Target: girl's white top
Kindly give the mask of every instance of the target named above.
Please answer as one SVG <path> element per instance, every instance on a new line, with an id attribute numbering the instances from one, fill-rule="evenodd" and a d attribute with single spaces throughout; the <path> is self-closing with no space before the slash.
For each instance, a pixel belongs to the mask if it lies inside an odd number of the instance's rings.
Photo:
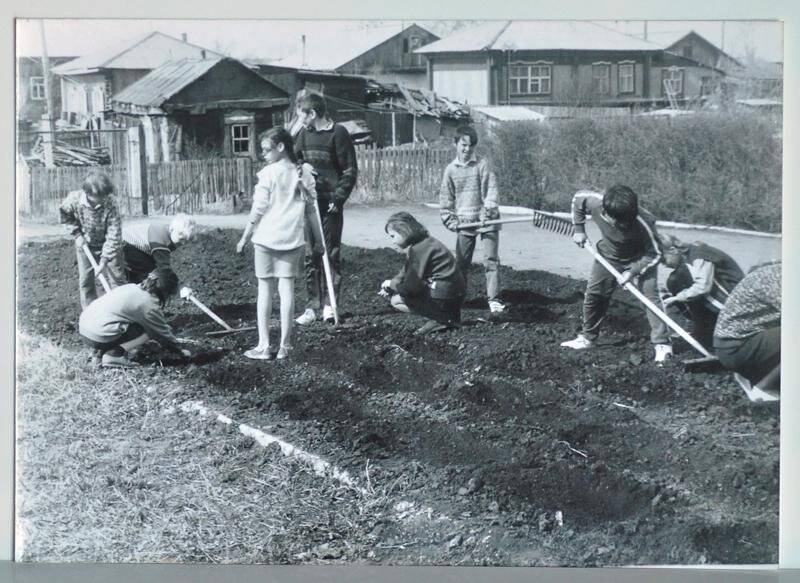
<path id="1" fill-rule="evenodd" d="M 304 232 L 306 204 L 312 204 L 316 197 L 315 181 L 311 171 L 312 167 L 308 163 L 302 165 L 302 184 L 308 192 L 308 199 L 298 186 L 299 179 L 297 167 L 287 158 L 265 166 L 257 175 L 258 181 L 255 187 L 250 215 L 250 220 L 256 227 L 252 238 L 252 242 L 276 250 L 289 250 L 297 248 L 305 244 Z"/>

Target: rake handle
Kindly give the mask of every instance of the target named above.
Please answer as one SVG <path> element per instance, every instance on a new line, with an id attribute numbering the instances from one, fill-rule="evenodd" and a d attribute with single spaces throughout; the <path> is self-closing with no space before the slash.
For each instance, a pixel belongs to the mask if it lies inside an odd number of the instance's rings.
<path id="1" fill-rule="evenodd" d="M 104 289 L 106 293 L 110 292 L 111 288 L 107 280 L 103 274 L 98 269 L 98 264 L 93 255 L 85 243 L 82 247 L 83 252 L 87 257 L 91 266 L 93 269 L 97 278 L 100 282 Z"/>
<path id="2" fill-rule="evenodd" d="M 529 216 L 508 218 L 509 219 L 496 219 L 477 222 L 464 224 L 457 227 L 458 230 L 501 224 L 521 222 L 532 222 L 536 219 L 534 214 Z"/>
<path id="3" fill-rule="evenodd" d="M 188 299 L 193 302 L 193 303 L 227 331 L 233 330 L 231 326 L 230 326 L 210 309 L 206 306 L 198 299 L 192 294 L 189 294 Z"/>
<path id="4" fill-rule="evenodd" d="M 632 283 L 628 282 L 623 287 L 635 296 L 648 309 L 674 331 L 683 339 L 704 356 L 708 357 L 712 356 L 708 351 L 679 325 L 638 290 Z M 614 268 L 587 240 L 584 247 L 599 263 L 618 279 L 622 276 L 619 271 Z"/>
<path id="5" fill-rule="evenodd" d="M 329 298 L 334 315 L 334 320 L 335 326 L 339 325 L 338 307 L 332 277 L 332 273 L 325 235 L 317 199 L 314 197 L 315 216 L 319 230 L 319 237 L 321 241 L 323 249 L 323 266 L 325 274 L 326 284 Z"/>

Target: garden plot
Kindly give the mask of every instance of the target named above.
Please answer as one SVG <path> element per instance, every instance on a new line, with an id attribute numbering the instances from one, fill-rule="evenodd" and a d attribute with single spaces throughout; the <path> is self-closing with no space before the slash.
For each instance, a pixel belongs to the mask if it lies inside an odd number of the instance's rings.
<path id="1" fill-rule="evenodd" d="M 727 375 L 685 374 L 678 362 L 654 367 L 643 313 L 620 292 L 606 321 L 606 332 L 594 351 L 570 353 L 557 346 L 579 328 L 583 282 L 542 272 L 502 270 L 508 313 L 487 322 L 480 267 L 471 272 L 464 327 L 425 338 L 412 336 L 419 319 L 392 312 L 376 290 L 402 263 L 402 256 L 389 250 L 346 249 L 341 304 L 345 325 L 338 329 L 319 323 L 297 330 L 295 350 L 286 362 L 252 362 L 241 354 L 255 343 L 255 332 L 210 339 L 204 335 L 218 326 L 191 305 L 174 302 L 167 311 L 180 336 L 199 342 L 196 361 L 186 366 L 155 352 L 141 354 L 142 367 L 124 373 L 92 369 L 75 330 L 78 306 L 73 248 L 64 241 L 26 244 L 19 249 L 19 328 L 30 337 L 19 360 L 19 519 L 28 560 L 119 560 L 301 563 L 320 562 L 487 565 L 596 565 L 778 562 L 778 407 L 752 406 Z M 203 235 L 176 255 L 180 279 L 233 327 L 255 321 L 255 289 L 251 253 L 233 254 L 239 232 L 216 230 Z M 276 437 L 353 478 L 350 485 L 309 465 L 239 431 L 239 423 Z M 201 416 L 187 402 L 215 413 Z M 298 306 L 305 295 L 298 281 Z"/>

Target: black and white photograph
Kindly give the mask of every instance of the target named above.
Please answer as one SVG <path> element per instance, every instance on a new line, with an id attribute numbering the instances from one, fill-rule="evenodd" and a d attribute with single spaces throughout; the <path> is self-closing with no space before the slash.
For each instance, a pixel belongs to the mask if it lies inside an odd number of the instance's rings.
<path id="1" fill-rule="evenodd" d="M 783 23 L 778 20 L 215 20 L 25 18 L 16 20 L 16 290 L 14 559 L 23 563 L 119 563 L 527 567 L 776 566 L 779 560 L 783 138 Z"/>

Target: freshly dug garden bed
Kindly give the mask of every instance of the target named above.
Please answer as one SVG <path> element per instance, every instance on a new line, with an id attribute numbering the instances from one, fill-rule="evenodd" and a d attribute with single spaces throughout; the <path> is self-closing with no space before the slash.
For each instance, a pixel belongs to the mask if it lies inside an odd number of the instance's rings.
<path id="1" fill-rule="evenodd" d="M 326 559 L 394 564 L 589 565 L 734 563 L 776 563 L 778 535 L 778 406 L 751 406 L 727 374 L 685 374 L 677 359 L 694 356 L 689 349 L 676 344 L 677 360 L 660 369 L 654 365 L 642 310 L 620 291 L 605 323 L 605 332 L 595 349 L 577 354 L 558 347 L 579 330 L 583 282 L 542 272 L 502 270 L 506 315 L 488 318 L 480 266 L 473 267 L 462 328 L 422 338 L 412 335 L 421 320 L 393 312 L 377 293 L 378 285 L 400 267 L 403 257 L 393 251 L 346 248 L 341 303 L 343 323 L 339 329 L 320 323 L 296 330 L 295 349 L 287 362 L 252 362 L 241 354 L 255 343 L 255 331 L 211 339 L 204 334 L 218 327 L 192 305 L 173 302 L 167 311 L 180 336 L 201 342 L 196 360 L 184 366 L 150 350 L 140 356 L 143 366 L 128 375 L 137 384 L 168 388 L 251 427 L 265 427 L 348 472 L 363 484 L 386 486 L 393 493 L 361 523 L 349 523 L 347 552 Z M 77 284 L 74 252 L 68 241 L 23 244 L 19 251 L 18 327 L 27 334 L 49 338 L 67 350 L 79 349 Z M 251 253 L 234 254 L 238 233 L 213 229 L 174 255 L 181 281 L 233 326 L 255 323 L 255 289 Z M 230 561 L 311 562 L 321 559 L 284 533 L 291 546 L 279 553 L 224 555 Z M 223 440 L 248 439 L 222 430 L 206 437 L 223 456 Z M 20 430 L 38 421 L 21 408 Z M 207 543 L 205 554 L 177 560 L 216 560 Z M 23 402 L 31 381 L 21 380 L 18 391 Z M 302 280 L 298 280 L 297 307 L 305 301 Z M 160 473 L 154 465 L 146 479 L 158 483 Z M 147 447 L 133 435 L 130 448 Z M 235 471 L 226 485 L 239 479 Z"/>

